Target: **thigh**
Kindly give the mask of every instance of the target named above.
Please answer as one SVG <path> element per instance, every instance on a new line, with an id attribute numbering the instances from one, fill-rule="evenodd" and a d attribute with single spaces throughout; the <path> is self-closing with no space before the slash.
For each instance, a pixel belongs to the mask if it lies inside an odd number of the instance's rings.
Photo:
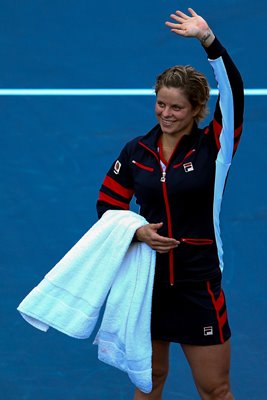
<path id="1" fill-rule="evenodd" d="M 134 400 L 160 400 L 162 397 L 162 393 L 164 385 L 166 379 L 168 374 L 169 362 L 169 347 L 170 343 L 166 341 L 152 340 L 152 348 L 153 352 L 152 359 L 152 370 L 153 388 L 151 393 L 147 394 L 143 393 L 138 389 L 135 390 Z"/>
<path id="2" fill-rule="evenodd" d="M 189 363 L 197 388 L 201 391 L 212 391 L 221 385 L 226 385 L 230 386 L 229 380 L 230 360 L 230 340 L 229 340 L 222 344 L 207 346 L 202 346 L 182 345 L 182 348 Z"/>

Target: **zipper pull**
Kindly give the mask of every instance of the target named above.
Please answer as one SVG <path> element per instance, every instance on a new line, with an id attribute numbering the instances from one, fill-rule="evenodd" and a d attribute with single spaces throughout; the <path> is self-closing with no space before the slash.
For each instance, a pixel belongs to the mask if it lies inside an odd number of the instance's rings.
<path id="1" fill-rule="evenodd" d="M 166 180 L 166 171 L 162 171 L 162 175 L 160 180 L 161 182 L 165 182 Z"/>

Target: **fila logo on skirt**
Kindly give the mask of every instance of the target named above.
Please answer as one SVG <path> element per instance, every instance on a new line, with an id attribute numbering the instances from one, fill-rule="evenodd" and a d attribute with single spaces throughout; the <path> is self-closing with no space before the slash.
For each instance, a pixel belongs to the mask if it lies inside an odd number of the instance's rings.
<path id="1" fill-rule="evenodd" d="M 203 328 L 204 334 L 204 336 L 209 336 L 213 335 L 213 327 L 211 326 L 207 326 L 209 327 L 205 327 Z"/>

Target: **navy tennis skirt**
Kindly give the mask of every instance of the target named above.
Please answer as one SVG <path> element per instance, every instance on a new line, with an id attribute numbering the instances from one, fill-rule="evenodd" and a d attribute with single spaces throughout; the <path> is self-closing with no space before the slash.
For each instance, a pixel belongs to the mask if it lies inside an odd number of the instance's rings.
<path id="1" fill-rule="evenodd" d="M 231 334 L 227 316 L 225 296 L 221 286 L 221 276 L 211 280 L 195 282 L 176 282 L 172 287 L 168 282 L 159 280 L 156 274 L 153 291 L 152 306 L 151 331 L 152 339 L 194 345 L 210 345 L 221 344 L 230 338 Z"/>

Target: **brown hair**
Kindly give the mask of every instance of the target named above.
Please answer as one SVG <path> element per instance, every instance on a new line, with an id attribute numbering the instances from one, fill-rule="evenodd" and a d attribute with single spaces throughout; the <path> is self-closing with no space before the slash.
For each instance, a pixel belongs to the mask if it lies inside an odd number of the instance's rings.
<path id="1" fill-rule="evenodd" d="M 208 82 L 205 76 L 191 66 L 187 65 L 188 66 L 175 66 L 170 68 L 166 70 L 158 76 L 155 85 L 155 89 L 156 95 L 162 87 L 169 87 L 178 88 L 182 90 L 191 104 L 193 108 L 201 107 L 199 111 L 195 118 L 197 122 L 204 119 L 208 113 L 208 109 L 207 105 L 209 98 L 209 93 L 210 91 Z"/>

